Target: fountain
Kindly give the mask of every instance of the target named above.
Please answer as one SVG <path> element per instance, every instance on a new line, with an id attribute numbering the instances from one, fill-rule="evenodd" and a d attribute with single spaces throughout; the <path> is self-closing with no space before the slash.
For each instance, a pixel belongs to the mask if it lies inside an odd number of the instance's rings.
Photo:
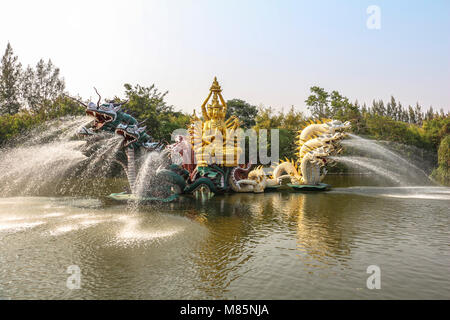
<path id="1" fill-rule="evenodd" d="M 381 176 L 389 180 L 393 183 L 400 186 L 423 185 L 430 184 L 430 179 L 426 173 L 420 168 L 415 165 L 398 154 L 390 150 L 376 141 L 362 138 L 353 134 L 348 134 L 349 138 L 342 142 L 342 145 L 349 148 L 364 154 L 364 156 L 345 156 L 333 157 L 332 159 L 343 163 L 353 168 L 360 169 L 362 168 L 377 175 Z"/>
<path id="2" fill-rule="evenodd" d="M 120 193 L 114 193 L 108 196 L 116 200 L 153 201 L 172 201 L 182 194 L 190 194 L 208 198 L 215 194 L 229 192 L 248 192 L 259 193 L 276 189 L 282 185 L 286 185 L 295 190 L 325 190 L 330 186 L 321 183 L 327 172 L 325 166 L 333 163 L 332 157 L 341 151 L 340 142 L 346 135 L 344 131 L 350 127 L 350 123 L 344 123 L 334 120 L 324 120 L 310 123 L 300 131 L 297 138 L 298 152 L 297 160 L 283 161 L 273 169 L 272 176 L 268 177 L 262 167 L 252 168 L 251 164 L 240 164 L 242 153 L 238 131 L 240 124 L 236 117 L 226 118 L 227 106 L 218 82 L 215 77 L 208 95 L 201 107 L 203 120 L 193 114 L 187 136 L 177 136 L 175 143 L 166 147 L 152 138 L 135 118 L 124 112 L 122 108 L 127 102 L 106 101 L 101 104 L 101 95 L 95 90 L 99 98 L 97 103 L 90 102 L 86 104 L 76 99 L 72 98 L 85 107 L 87 117 L 76 118 L 59 125 L 53 125 L 28 141 L 33 144 L 26 149 L 16 148 L 3 154 L 3 165 L 14 168 L 13 163 L 18 162 L 24 165 L 16 165 L 16 170 L 7 169 L 1 178 L 9 181 L 8 188 L 12 184 L 26 193 L 36 187 L 31 181 L 37 181 L 40 185 L 49 184 L 59 188 L 65 192 L 72 193 L 77 187 L 71 183 L 72 179 L 81 179 L 84 188 L 88 184 L 84 182 L 100 173 L 105 174 L 116 164 L 125 171 L 128 181 L 128 190 Z M 74 140 L 81 135 L 85 137 L 84 141 Z M 30 157 L 32 161 L 20 161 Z"/>
<path id="3" fill-rule="evenodd" d="M 331 187 L 323 182 L 329 166 L 334 165 L 337 161 L 375 173 L 399 185 L 410 185 L 410 173 L 419 174 L 419 180 L 428 179 L 426 173 L 397 154 L 376 142 L 362 138 L 346 132 L 350 127 L 350 122 L 326 119 L 311 121 L 299 130 L 296 138 L 297 156 L 295 160 L 284 160 L 274 166 L 269 177 L 262 166 L 254 167 L 250 163 L 242 164 L 241 137 L 238 133 L 240 124 L 236 116 L 226 118 L 227 106 L 218 82 L 215 77 L 207 97 L 201 106 L 202 120 L 193 113 L 187 136 L 176 136 L 173 144 L 165 146 L 151 137 L 136 119 L 121 109 L 127 102 L 106 101 L 102 104 L 100 95 L 97 103 L 90 102 L 86 104 L 74 98 L 86 108 L 86 117 L 71 118 L 51 125 L 45 130 L 34 130 L 26 143 L 0 153 L 0 162 L 3 169 L 0 178 L 6 182 L 0 190 L 4 194 L 11 194 L 20 190 L 22 195 L 49 185 L 70 193 L 75 189 L 70 180 L 77 178 L 83 181 L 108 172 L 115 166 L 123 169 L 128 179 L 128 191 L 108 195 L 112 199 L 122 201 L 172 201 L 182 194 L 193 194 L 197 197 L 208 198 L 215 194 L 230 192 L 247 193 L 259 193 L 276 190 L 280 188 L 295 191 L 324 191 Z M 364 152 L 366 156 L 339 156 L 343 146 Z M 85 137 L 83 141 L 75 139 L 81 136 Z M 399 171 L 399 163 L 405 172 Z"/>

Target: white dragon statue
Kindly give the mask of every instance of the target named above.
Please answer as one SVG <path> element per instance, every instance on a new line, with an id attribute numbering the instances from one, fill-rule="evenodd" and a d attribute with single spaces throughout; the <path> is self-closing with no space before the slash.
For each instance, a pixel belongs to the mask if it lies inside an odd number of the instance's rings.
<path id="1" fill-rule="evenodd" d="M 299 130 L 296 143 L 297 147 L 297 157 L 296 161 L 286 159 L 276 166 L 275 166 L 271 176 L 267 177 L 262 167 L 258 167 L 249 173 L 247 179 L 238 181 L 239 189 L 234 191 L 241 192 L 263 192 L 268 187 L 274 187 L 279 185 L 286 180 L 293 186 L 319 186 L 327 174 L 326 166 L 334 163 L 329 157 L 337 154 L 341 152 L 340 141 L 347 136 L 344 131 L 351 127 L 350 122 L 343 122 L 336 120 L 325 120 L 316 122 L 312 121 L 305 127 Z"/>

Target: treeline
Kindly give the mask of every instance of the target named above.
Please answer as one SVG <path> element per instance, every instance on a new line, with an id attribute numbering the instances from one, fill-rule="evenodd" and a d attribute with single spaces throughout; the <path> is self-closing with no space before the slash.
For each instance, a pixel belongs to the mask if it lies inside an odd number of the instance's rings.
<path id="1" fill-rule="evenodd" d="M 305 103 L 311 115 L 307 115 L 292 106 L 286 111 L 276 111 L 269 106 L 254 106 L 241 99 L 228 100 L 227 116 L 236 115 L 244 128 L 265 129 L 280 129 L 280 158 L 295 158 L 295 140 L 296 132 L 311 119 L 334 119 L 352 122 L 352 131 L 356 134 L 370 138 L 396 142 L 417 147 L 434 153 L 438 152 L 439 166 L 433 173 L 434 178 L 446 184 L 450 184 L 449 153 L 450 137 L 450 115 L 442 109 L 436 110 L 431 107 L 424 109 L 418 103 L 414 106 L 404 106 L 392 96 L 389 101 L 375 100 L 368 106 L 357 101 L 353 102 L 337 91 L 329 92 L 315 85 Z M 24 69 L 8 44 L 0 64 L 0 144 L 28 129 L 47 120 L 64 116 L 84 114 L 84 108 L 66 96 L 64 79 L 60 76 L 60 70 L 52 64 L 51 60 L 45 61 L 41 59 L 34 68 L 29 66 Z M 153 85 L 146 87 L 138 85 L 125 84 L 125 99 L 129 100 L 124 110 L 145 124 L 149 134 L 158 140 L 170 141 L 171 133 L 177 128 L 186 128 L 190 120 L 190 115 L 176 110 L 165 102 L 167 92 L 161 92 Z"/>
<path id="2" fill-rule="evenodd" d="M 307 116 L 291 107 L 286 113 L 282 112 L 275 113 L 271 108 L 260 108 L 255 118 L 255 128 L 280 128 L 280 157 L 294 158 L 294 138 L 297 130 L 312 119 L 335 119 L 343 121 L 351 121 L 353 133 L 373 139 L 389 141 L 416 147 L 434 154 L 438 153 L 438 163 L 433 163 L 439 167 L 432 172 L 433 178 L 446 185 L 450 185 L 450 156 L 449 151 L 450 137 L 450 114 L 442 109 L 437 111 L 430 107 L 424 112 L 422 107 L 417 103 L 414 108 L 411 106 L 405 107 L 393 97 L 386 103 L 381 100 L 374 100 L 371 106 L 354 102 L 350 102 L 348 98 L 336 91 L 330 93 L 319 87 L 315 86 L 311 88 L 311 93 L 305 102 L 312 116 Z"/>
<path id="3" fill-rule="evenodd" d="M 343 121 L 351 121 L 353 133 L 373 139 L 395 142 L 409 146 L 413 146 L 432 154 L 438 154 L 435 159 L 434 167 L 439 166 L 432 173 L 433 178 L 443 184 L 450 185 L 450 114 L 442 109 L 437 111 L 430 107 L 424 112 L 422 107 L 417 103 L 414 108 L 411 106 L 405 107 L 393 97 L 386 103 L 381 100 L 374 100 L 370 106 L 356 102 L 350 102 L 348 98 L 336 91 L 330 93 L 319 87 L 315 86 L 311 88 L 311 93 L 304 103 L 312 115 L 306 116 L 292 107 L 286 112 L 275 112 L 269 107 L 260 107 L 255 118 L 255 128 L 280 128 L 280 157 L 295 158 L 294 152 L 295 148 L 294 139 L 297 130 L 312 119 L 335 119 Z M 410 154 L 416 158 L 421 156 L 425 163 L 424 152 L 420 154 Z"/>
<path id="4" fill-rule="evenodd" d="M 0 145 L 6 142 L 13 137 L 45 121 L 70 115 L 83 115 L 85 110 L 80 104 L 69 98 L 72 94 L 65 92 L 65 82 L 60 73 L 60 69 L 53 65 L 51 59 L 46 62 L 42 59 L 34 67 L 28 66 L 24 68 L 8 43 L 0 64 Z M 172 131 L 181 127 L 185 127 L 189 120 L 189 115 L 175 111 L 173 107 L 168 105 L 164 99 L 168 92 L 159 92 L 154 85 L 147 87 L 136 85 L 125 84 L 125 97 L 129 102 L 126 107 L 128 112 L 146 125 L 152 136 L 158 140 L 168 140 Z M 84 100 L 80 97 L 75 96 L 79 100 Z"/>
<path id="5" fill-rule="evenodd" d="M 347 97 L 343 96 L 338 91 L 332 91 L 331 94 L 319 87 L 311 87 L 311 94 L 305 102 L 314 118 L 331 118 L 345 121 L 350 120 L 352 123 L 353 130 L 356 134 L 365 135 L 378 140 L 388 140 L 415 146 L 424 149 L 436 151 L 442 138 L 450 133 L 450 123 L 449 112 L 445 113 L 442 108 L 438 111 L 433 109 L 431 106 L 424 112 L 422 107 L 417 102 L 414 108 L 411 106 L 405 107 L 393 97 L 386 103 L 381 100 L 373 100 L 372 105 L 360 104 L 356 101 L 352 104 Z"/>
<path id="6" fill-rule="evenodd" d="M 74 115 L 81 114 L 85 111 L 79 104 L 68 98 L 63 95 L 65 87 L 65 81 L 60 75 L 60 70 L 49 60 L 46 62 L 42 59 L 38 61 L 35 67 L 28 66 L 24 69 L 19 61 L 17 56 L 15 56 L 11 45 L 8 43 L 0 65 L 0 144 L 38 124 L 42 123 L 47 120 L 71 114 Z"/>

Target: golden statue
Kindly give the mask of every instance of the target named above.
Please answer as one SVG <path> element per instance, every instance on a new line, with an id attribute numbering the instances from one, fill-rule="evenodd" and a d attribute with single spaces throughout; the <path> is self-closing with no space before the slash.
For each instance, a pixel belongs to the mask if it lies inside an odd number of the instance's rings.
<path id="1" fill-rule="evenodd" d="M 241 149 L 238 145 L 239 139 L 237 130 L 239 127 L 239 122 L 237 118 L 233 116 L 226 120 L 227 105 L 221 93 L 221 88 L 215 76 L 208 96 L 205 100 L 201 107 L 202 110 L 203 122 L 194 114 L 191 119 L 191 125 L 189 131 L 192 138 L 192 143 L 198 167 L 204 167 L 211 164 L 223 165 L 228 167 L 237 166 Z M 212 95 L 211 104 L 207 105 Z"/>

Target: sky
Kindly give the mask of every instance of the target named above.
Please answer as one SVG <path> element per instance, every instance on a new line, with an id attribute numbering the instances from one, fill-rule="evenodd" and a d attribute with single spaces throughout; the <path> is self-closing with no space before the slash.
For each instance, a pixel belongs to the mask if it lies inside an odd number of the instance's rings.
<path id="1" fill-rule="evenodd" d="M 371 103 L 373 99 L 389 100 L 392 95 L 404 105 L 419 103 L 427 109 L 430 105 L 450 112 L 450 1 L 443 0 L 423 1 L 389 0 L 385 1 L 345 0 L 312 1 L 262 0 L 158 0 L 52 1 L 46 0 L 32 1 L 17 0 L 3 2 L 0 6 L 0 45 L 1 55 L 9 40 L 22 65 L 35 65 L 39 59 L 50 59 L 60 68 L 69 93 L 96 100 L 94 85 L 104 97 L 124 96 L 124 83 L 148 86 L 155 84 L 160 91 L 169 91 L 167 102 L 179 110 L 191 113 L 194 108 L 198 109 L 207 95 L 214 76 L 218 78 L 225 99 L 239 98 L 255 105 L 270 106 L 277 110 L 287 110 L 293 105 L 298 111 L 306 111 L 305 101 L 311 86 L 320 86 L 328 91 L 337 90 L 352 101 Z M 366 22 L 374 16 L 366 11 L 371 4 L 379 7 L 379 29 L 369 29 Z"/>

